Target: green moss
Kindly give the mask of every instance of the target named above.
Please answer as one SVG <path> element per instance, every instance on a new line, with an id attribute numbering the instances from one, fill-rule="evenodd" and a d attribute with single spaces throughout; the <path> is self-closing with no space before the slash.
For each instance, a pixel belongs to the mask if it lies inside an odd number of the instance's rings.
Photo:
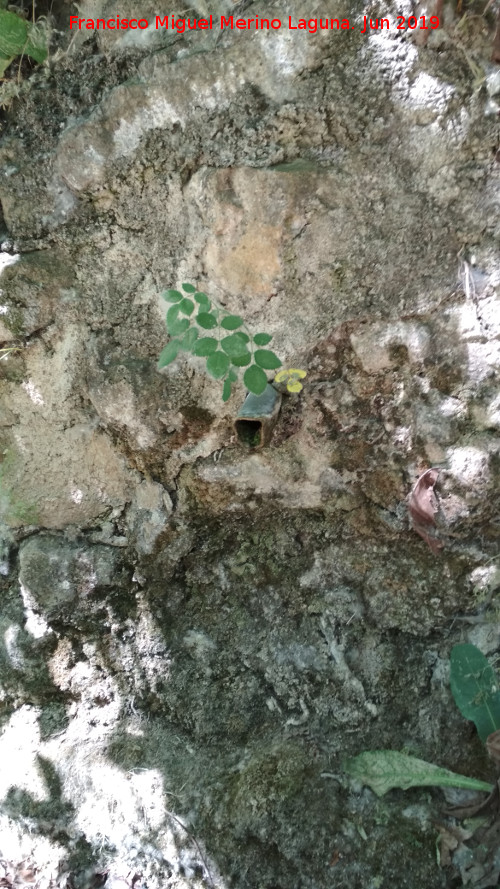
<path id="1" fill-rule="evenodd" d="M 3 318 L 4 323 L 5 325 L 15 337 L 22 338 L 26 335 L 23 311 L 19 306 L 12 306 L 7 314 Z"/>
<path id="2" fill-rule="evenodd" d="M 16 469 L 17 467 L 16 456 L 12 450 L 7 449 L 0 453 L 0 520 L 10 526 L 29 525 L 34 525 L 38 523 L 38 512 L 34 504 L 16 496 L 13 480 L 17 475 Z"/>
<path id="3" fill-rule="evenodd" d="M 255 751 L 247 763 L 232 780 L 230 809 L 236 821 L 260 818 L 277 806 L 281 806 L 304 791 L 304 786 L 312 777 L 311 763 L 306 757 L 302 748 L 290 742 L 284 742 Z"/>

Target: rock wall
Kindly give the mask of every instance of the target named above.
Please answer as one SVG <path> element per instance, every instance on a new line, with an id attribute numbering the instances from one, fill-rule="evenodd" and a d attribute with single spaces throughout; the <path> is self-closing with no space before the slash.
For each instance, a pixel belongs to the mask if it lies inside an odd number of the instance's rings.
<path id="1" fill-rule="evenodd" d="M 155 30 L 155 14 L 195 14 L 146 0 L 139 11 L 152 25 L 143 31 L 69 32 L 69 9 L 59 3 L 50 63 L 3 115 L 0 149 L 0 347 L 17 347 L 0 361 L 0 590 L 0 761 L 0 856 L 12 868 L 37 867 L 37 886 L 234 887 L 241 889 L 440 887 L 467 881 L 469 864 L 457 856 L 453 875 L 435 865 L 435 821 L 444 818 L 442 797 L 417 790 L 380 799 L 352 784 L 342 772 L 343 758 L 366 749 L 402 749 L 455 770 L 491 780 L 492 768 L 452 701 L 446 676 L 450 647 L 471 640 L 489 655 L 500 647 L 498 540 L 500 310 L 498 241 L 497 72 L 488 62 L 494 23 L 468 12 L 459 27 L 455 8 L 446 8 L 435 31 L 396 30 L 396 15 L 432 15 L 433 9 L 388 6 L 374 12 L 357 3 L 243 5 L 196 8 L 196 15 L 281 18 L 278 30 Z M 182 357 L 160 373 L 156 359 L 166 341 L 161 290 L 189 280 L 273 340 L 286 365 L 308 369 L 303 394 L 286 396 L 270 448 L 252 452 L 237 445 L 232 425 L 245 390 L 223 404 L 220 384 L 204 376 L 201 359 Z M 420 473 L 431 465 L 439 468 L 438 556 L 410 527 L 406 499 Z M 290 30 L 284 23 L 323 16 L 349 20 L 350 30 Z M 82 17 L 116 15 L 114 3 L 89 2 L 78 7 Z M 487 886 L 492 863 L 473 850 L 475 885 Z M 362 33 L 364 15 L 388 15 L 391 27 Z M 136 8 L 125 0 L 118 14 L 130 15 Z"/>

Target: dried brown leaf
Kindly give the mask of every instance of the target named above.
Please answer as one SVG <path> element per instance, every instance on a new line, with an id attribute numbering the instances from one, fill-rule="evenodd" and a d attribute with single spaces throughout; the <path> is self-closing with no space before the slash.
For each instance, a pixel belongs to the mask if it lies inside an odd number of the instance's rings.
<path id="1" fill-rule="evenodd" d="M 438 477 L 439 469 L 431 468 L 422 473 L 418 479 L 410 495 L 409 509 L 413 520 L 421 523 L 435 525 L 434 516 L 438 508 L 434 490 L 434 486 Z"/>
<path id="2" fill-rule="evenodd" d="M 434 517 L 438 507 L 437 499 L 434 489 L 439 473 L 439 469 L 431 468 L 420 475 L 410 495 L 409 502 L 409 510 L 413 528 L 426 542 L 436 556 L 443 545 L 434 534 L 428 532 L 436 525 Z"/>
<path id="3" fill-rule="evenodd" d="M 464 842 L 472 837 L 473 831 L 464 829 L 460 827 L 437 825 L 439 834 L 438 839 L 439 863 L 442 868 L 452 864 L 452 852 L 456 851 Z"/>

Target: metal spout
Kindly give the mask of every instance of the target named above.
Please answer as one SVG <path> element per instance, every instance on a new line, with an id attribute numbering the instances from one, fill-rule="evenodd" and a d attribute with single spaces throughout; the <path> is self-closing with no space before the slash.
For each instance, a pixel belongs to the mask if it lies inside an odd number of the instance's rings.
<path id="1" fill-rule="evenodd" d="M 280 410 L 282 397 L 280 393 L 269 383 L 261 395 L 248 394 L 240 410 L 234 423 L 234 427 L 238 441 L 242 446 L 254 449 L 266 447 L 270 443 Z"/>

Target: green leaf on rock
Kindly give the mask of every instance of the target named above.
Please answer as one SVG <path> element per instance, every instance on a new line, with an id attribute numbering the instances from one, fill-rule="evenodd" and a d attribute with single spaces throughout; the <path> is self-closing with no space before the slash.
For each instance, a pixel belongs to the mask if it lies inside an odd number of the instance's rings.
<path id="1" fill-rule="evenodd" d="M 239 316 L 233 315 L 229 315 L 222 319 L 221 324 L 222 327 L 227 330 L 235 330 L 239 327 L 244 323 L 244 319 Z"/>
<path id="2" fill-rule="evenodd" d="M 175 303 L 182 301 L 182 294 L 176 290 L 170 289 L 162 293 L 162 298 L 168 302 Z"/>
<path id="3" fill-rule="evenodd" d="M 190 328 L 186 333 L 181 341 L 180 346 L 181 349 L 189 351 L 192 351 L 198 337 L 198 332 L 196 328 Z"/>
<path id="4" fill-rule="evenodd" d="M 253 365 L 245 371 L 243 379 L 246 386 L 249 391 L 256 395 L 262 394 L 267 386 L 267 377 L 263 370 L 259 367 Z"/>
<path id="5" fill-rule="evenodd" d="M 212 329 L 217 327 L 217 318 L 213 314 L 206 312 L 202 312 L 197 315 L 196 320 L 199 325 L 200 326 L 205 329 Z"/>
<path id="6" fill-rule="evenodd" d="M 165 347 L 160 354 L 158 364 L 158 368 L 164 367 L 168 365 L 173 361 L 174 361 L 178 354 L 180 346 L 179 340 L 171 340 Z"/>
<path id="7" fill-rule="evenodd" d="M 19 55 L 27 55 L 40 63 L 44 61 L 47 56 L 46 40 L 40 30 L 13 12 L 1 9 L 0 14 L 0 73 L 2 74 L 14 58 Z"/>
<path id="8" fill-rule="evenodd" d="M 236 357 L 231 358 L 231 363 L 237 367 L 241 367 L 249 365 L 251 361 L 251 353 L 247 351 L 242 353 Z"/>
<path id="9" fill-rule="evenodd" d="M 201 305 L 199 306 L 204 306 L 206 311 L 209 311 L 211 303 L 209 299 L 205 293 L 201 292 L 194 293 L 194 299 Z"/>
<path id="10" fill-rule="evenodd" d="M 187 293 L 193 293 L 197 290 L 196 289 L 192 284 L 188 283 L 183 283 L 182 285 L 182 289 Z"/>
<path id="11" fill-rule="evenodd" d="M 256 345 L 261 346 L 267 345 L 272 340 L 272 336 L 268 334 L 264 333 L 260 333 L 253 336 L 253 340 Z"/>
<path id="12" fill-rule="evenodd" d="M 259 367 L 269 370 L 276 369 L 280 367 L 282 363 L 275 353 L 269 350 L 259 349 L 254 353 L 254 360 Z"/>
<path id="13" fill-rule="evenodd" d="M 166 322 L 167 328 L 173 323 L 177 322 L 179 311 L 179 305 L 175 305 L 168 309 L 166 316 Z"/>
<path id="14" fill-rule="evenodd" d="M 226 375 L 230 364 L 228 356 L 221 351 L 217 351 L 208 357 L 206 365 L 207 366 L 207 370 L 216 380 Z"/>
<path id="15" fill-rule="evenodd" d="M 189 326 L 189 319 L 180 319 L 170 325 L 169 326 L 169 332 L 171 336 L 178 336 L 184 333 L 188 330 Z"/>
<path id="16" fill-rule="evenodd" d="M 234 358 L 245 355 L 248 351 L 244 342 L 237 333 L 223 338 L 221 341 L 221 346 L 224 351 L 229 357 Z"/>
<path id="17" fill-rule="evenodd" d="M 482 741 L 485 742 L 489 735 L 500 728 L 500 694 L 498 678 L 487 659 L 476 646 L 469 644 L 458 644 L 452 649 L 450 657 L 450 684 L 454 700 L 463 716 L 474 723 Z"/>
<path id="18" fill-rule="evenodd" d="M 25 20 L 12 12 L 4 10 L 0 10 L 0 54 L 4 59 L 13 58 L 22 53 L 24 47 L 27 41 L 27 24 Z"/>
<path id="19" fill-rule="evenodd" d="M 171 336 L 176 336 L 186 331 L 189 326 L 189 319 L 178 319 L 179 309 L 179 305 L 177 304 L 169 309 L 166 315 L 166 323 L 168 331 Z"/>
<path id="20" fill-rule="evenodd" d="M 203 357 L 207 357 L 212 354 L 216 351 L 218 346 L 218 342 L 215 338 L 211 337 L 205 337 L 198 339 L 194 347 L 193 352 L 196 356 Z"/>
<path id="21" fill-rule="evenodd" d="M 193 311 L 195 306 L 193 301 L 187 298 L 183 298 L 179 304 L 179 311 L 187 315 L 191 315 Z"/>
<path id="22" fill-rule="evenodd" d="M 235 382 L 238 380 L 238 376 L 236 372 L 231 367 L 228 372 L 228 375 L 227 379 L 231 382 Z"/>
<path id="23" fill-rule="evenodd" d="M 397 751 L 387 750 L 365 752 L 347 761 L 344 765 L 344 770 L 352 777 L 371 788 L 380 797 L 393 788 L 400 788 L 404 790 L 419 786 L 432 786 L 455 787 L 490 792 L 492 788 L 490 784 L 479 780 L 460 775 L 427 762 L 407 755 Z"/>
<path id="24" fill-rule="evenodd" d="M 224 382 L 222 398 L 224 402 L 228 401 L 231 395 L 231 382 L 228 377 Z"/>

